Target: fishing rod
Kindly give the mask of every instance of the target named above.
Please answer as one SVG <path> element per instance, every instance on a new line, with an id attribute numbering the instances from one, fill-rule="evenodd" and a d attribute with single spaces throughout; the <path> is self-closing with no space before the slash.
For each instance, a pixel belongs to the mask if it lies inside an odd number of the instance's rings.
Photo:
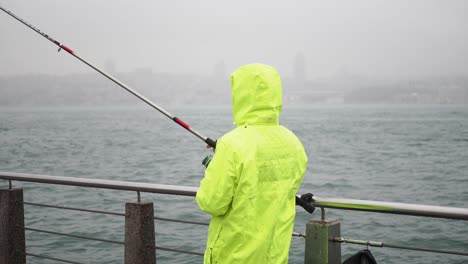
<path id="1" fill-rule="evenodd" d="M 164 115 L 172 120 L 176 123 L 184 128 L 206 143 L 206 144 L 214 149 L 216 148 L 216 141 L 208 137 L 204 136 L 200 133 L 193 129 L 185 122 L 179 118 L 171 114 L 139 93 L 117 79 L 78 55 L 78 54 L 68 47 L 54 39 L 37 28 L 23 20 L 11 12 L 0 6 L 0 9 L 15 19 L 45 38 L 53 43 L 59 47 L 58 51 L 64 50 L 79 60 L 98 72 L 106 77 L 144 102 Z"/>
<path id="2" fill-rule="evenodd" d="M 37 28 L 23 20 L 11 12 L 0 6 L 1 10 L 37 33 L 53 43 L 59 47 L 58 51 L 64 50 L 79 60 L 98 72 L 106 77 L 144 102 L 161 113 L 175 122 L 205 142 L 206 144 L 214 149 L 216 148 L 216 141 L 208 137 L 204 136 L 192 128 L 186 123 L 179 118 L 171 114 L 139 93 L 117 79 L 91 63 L 80 56 L 71 49 L 63 44 L 57 41 Z M 302 207 L 311 214 L 315 209 L 312 205 L 301 198 L 296 196 L 296 204 Z M 201 163 L 207 167 L 209 163 L 209 158 L 205 158 Z"/>

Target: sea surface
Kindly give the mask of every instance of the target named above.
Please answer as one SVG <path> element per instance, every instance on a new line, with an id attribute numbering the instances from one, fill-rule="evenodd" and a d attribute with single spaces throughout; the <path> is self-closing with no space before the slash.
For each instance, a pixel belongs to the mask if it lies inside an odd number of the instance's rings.
<path id="1" fill-rule="evenodd" d="M 280 123 L 289 128 L 302 140 L 309 157 L 308 169 L 299 193 L 311 192 L 318 196 L 422 204 L 468 208 L 468 105 L 427 105 L 423 106 L 393 105 L 374 105 L 360 106 L 344 105 L 340 106 L 322 106 L 284 107 Z M 203 142 L 152 108 L 82 108 L 0 109 L 0 171 L 189 186 L 198 186 L 204 172 L 200 161 L 211 152 Z M 327 218 L 340 219 L 342 236 L 351 239 L 369 240 L 408 246 L 468 252 L 468 222 L 464 221 L 326 209 Z M 118 241 L 124 241 L 124 217 L 25 205 L 25 222 L 27 227 Z M 20 182 L 13 182 L 14 188 L 24 188 L 24 201 L 124 213 L 125 202 L 137 200 L 136 192 L 117 191 Z M 123 263 L 124 250 L 122 245 L 26 231 L 27 252 L 86 263 Z M 180 108 L 168 109 L 202 134 L 214 139 L 233 128 L 231 111 L 229 107 Z M 207 233 L 207 226 L 156 221 L 156 242 L 158 246 L 203 252 Z M 210 218 L 198 209 L 193 197 L 183 197 L 143 193 L 141 199 L 154 202 L 156 216 L 208 222 Z M 468 263 L 468 257 L 384 248 L 369 247 L 378 263 Z M 158 250 L 157 263 L 202 263 L 202 257 Z M 304 238 L 292 237 L 289 263 L 304 263 Z M 298 206 L 294 231 L 304 234 L 307 220 L 320 218 L 320 211 L 310 215 Z M 343 260 L 367 246 L 342 244 Z M 29 256 L 28 263 L 60 263 Z M 0 188 L 8 188 L 8 182 L 0 180 Z"/>

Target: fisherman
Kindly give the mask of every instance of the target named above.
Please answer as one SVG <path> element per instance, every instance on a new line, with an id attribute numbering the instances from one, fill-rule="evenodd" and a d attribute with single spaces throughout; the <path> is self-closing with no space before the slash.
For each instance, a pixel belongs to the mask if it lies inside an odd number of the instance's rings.
<path id="1" fill-rule="evenodd" d="M 239 68 L 231 74 L 232 103 L 235 128 L 217 140 L 216 151 L 205 172 L 205 176 L 196 195 L 196 200 L 201 210 L 211 215 L 204 261 L 205 264 L 216 263 L 227 264 L 231 263 L 254 264 L 287 263 L 295 215 L 295 198 L 307 167 L 307 156 L 301 142 L 291 131 L 279 124 L 279 115 L 282 109 L 282 88 L 280 76 L 273 67 L 261 64 L 249 64 Z"/>

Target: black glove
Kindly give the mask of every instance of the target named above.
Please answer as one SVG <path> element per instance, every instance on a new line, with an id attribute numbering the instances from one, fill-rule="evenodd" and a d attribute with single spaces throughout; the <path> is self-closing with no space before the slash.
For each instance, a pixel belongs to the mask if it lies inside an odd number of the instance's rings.
<path id="1" fill-rule="evenodd" d="M 301 196 L 300 198 L 305 201 L 305 202 L 310 203 L 314 201 L 313 196 L 313 194 L 311 193 L 307 193 L 302 195 Z"/>
<path id="2" fill-rule="evenodd" d="M 310 204 L 313 200 L 313 194 L 311 193 L 308 193 L 301 195 L 301 197 L 296 196 L 296 205 L 298 205 L 302 207 L 308 212 L 311 214 L 314 212 L 315 208 L 315 207 Z"/>

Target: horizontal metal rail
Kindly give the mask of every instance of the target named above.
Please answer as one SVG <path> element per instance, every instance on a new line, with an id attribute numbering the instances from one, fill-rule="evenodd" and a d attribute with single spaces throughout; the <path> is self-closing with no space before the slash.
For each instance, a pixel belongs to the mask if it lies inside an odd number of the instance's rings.
<path id="1" fill-rule="evenodd" d="M 166 194 L 188 196 L 195 196 L 198 189 L 197 187 L 193 187 L 173 185 L 167 185 L 146 183 L 106 180 L 102 180 L 82 178 L 55 176 L 19 173 L 4 172 L 0 172 L 0 179 L 29 182 L 53 184 L 95 188 L 119 190 Z"/>
<path id="2" fill-rule="evenodd" d="M 301 237 L 305 238 L 306 236 L 304 234 L 297 232 L 293 232 L 292 235 L 294 237 Z"/>
<path id="3" fill-rule="evenodd" d="M 438 206 L 403 203 L 385 202 L 365 200 L 348 199 L 338 198 L 327 198 L 314 196 L 313 198 L 315 201 L 311 203 L 316 207 L 329 208 L 361 211 L 365 211 L 392 214 L 420 216 L 438 218 L 454 219 L 459 220 L 468 220 L 468 209 L 462 208 Z"/>
<path id="4" fill-rule="evenodd" d="M 68 207 L 64 206 L 54 205 L 35 203 L 27 202 L 23 202 L 24 205 L 29 205 L 43 207 L 53 208 L 67 210 L 86 212 L 101 214 L 111 215 L 118 216 L 125 216 L 125 214 L 123 213 L 118 213 L 107 211 L 88 209 L 72 207 Z M 207 226 L 209 224 L 204 222 L 192 221 L 182 220 L 170 218 L 154 217 L 155 220 L 171 222 L 183 223 L 188 224 L 203 225 Z"/>
<path id="5" fill-rule="evenodd" d="M 414 204 L 385 202 L 362 200 L 318 197 L 314 196 L 314 200 L 311 204 L 317 207 L 374 212 L 394 214 L 418 216 L 464 220 L 468 220 L 468 209 L 461 208 Z M 18 181 L 65 185 L 87 187 L 109 189 L 144 192 L 189 196 L 196 196 L 197 187 L 155 184 L 119 181 L 90 179 L 30 174 L 4 172 L 0 172 L 0 179 Z"/>
<path id="6" fill-rule="evenodd" d="M 174 222 L 188 224 L 201 225 L 208 226 L 209 224 L 207 223 L 195 221 L 191 221 L 175 219 L 168 218 L 154 217 L 155 220 L 165 221 L 170 222 Z"/>
<path id="7" fill-rule="evenodd" d="M 52 260 L 59 262 L 65 263 L 76 264 L 84 264 L 84 263 L 72 261 L 63 259 L 55 258 L 47 256 L 35 254 L 26 252 L 25 255 L 27 256 L 31 256 L 33 257 L 45 259 Z"/>
<path id="8" fill-rule="evenodd" d="M 59 232 L 40 229 L 35 228 L 31 228 L 25 227 L 25 230 L 30 231 L 49 234 L 77 238 L 87 240 L 97 241 L 101 242 L 110 243 L 114 244 L 125 245 L 125 242 L 98 238 L 88 237 L 86 236 L 76 235 L 65 233 Z M 202 256 L 205 254 L 199 252 L 195 252 L 178 249 L 169 248 L 156 246 L 155 249 L 160 250 L 175 252 L 188 254 Z"/>
<path id="9" fill-rule="evenodd" d="M 38 232 L 43 233 L 51 234 L 55 235 L 64 236 L 82 239 L 96 241 L 108 243 L 124 245 L 125 243 L 121 241 L 110 240 L 106 239 L 96 238 L 78 235 L 69 234 L 65 233 L 58 232 L 45 230 L 41 229 L 31 228 L 25 227 L 25 230 L 30 231 Z"/>
<path id="10" fill-rule="evenodd" d="M 336 237 L 329 240 L 333 242 L 345 243 L 363 245 L 374 247 L 383 247 L 400 249 L 416 251 L 419 251 L 435 253 L 447 254 L 456 255 L 468 256 L 468 253 L 466 252 L 453 251 L 423 248 L 406 246 L 387 243 L 382 242 L 370 241 L 358 240 L 342 238 L 343 237 Z"/>
<path id="11" fill-rule="evenodd" d="M 87 212 L 93 213 L 110 215 L 119 216 L 125 216 L 125 214 L 123 213 L 118 213 L 107 211 L 95 210 L 91 209 L 87 209 L 72 207 L 61 206 L 55 205 L 44 204 L 27 202 L 23 202 L 24 205 L 38 206 L 41 207 L 54 208 L 59 209 L 76 211 Z"/>
<path id="12" fill-rule="evenodd" d="M 156 249 L 161 250 L 174 252 L 188 254 L 200 256 L 204 256 L 204 253 L 190 251 L 175 249 L 171 248 L 161 247 L 157 246 Z"/>

